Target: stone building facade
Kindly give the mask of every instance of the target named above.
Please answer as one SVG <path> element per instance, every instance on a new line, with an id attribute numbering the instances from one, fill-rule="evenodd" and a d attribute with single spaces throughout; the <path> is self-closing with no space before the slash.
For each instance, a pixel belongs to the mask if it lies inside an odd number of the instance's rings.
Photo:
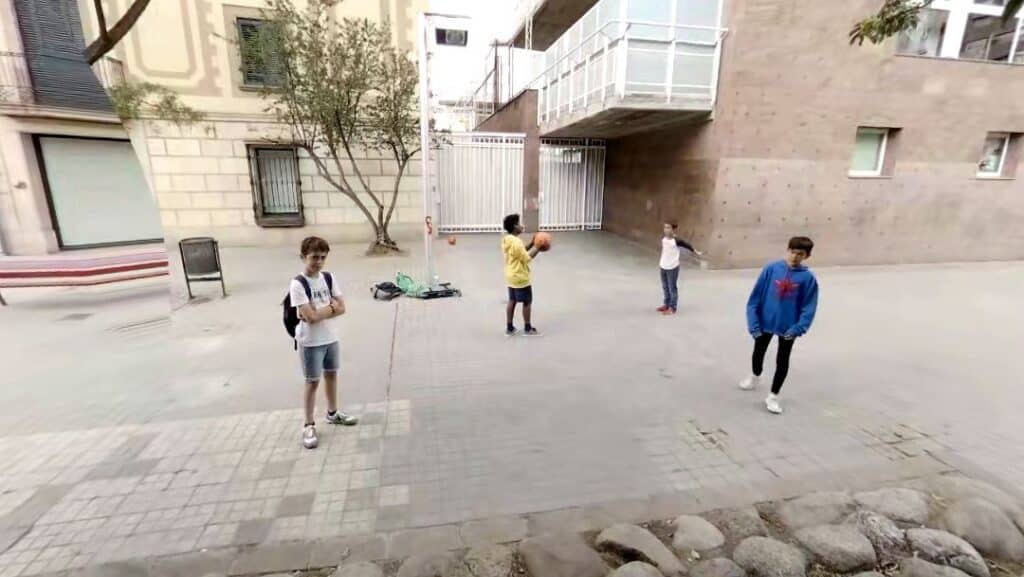
<path id="1" fill-rule="evenodd" d="M 41 37 L 56 37 L 47 27 L 66 31 L 70 57 L 98 35 L 92 0 L 0 0 L 0 25 L 3 29 L 0 62 L 0 88 L 8 97 L 0 99 L 0 231 L 0 250 L 11 255 L 44 254 L 69 249 L 164 240 L 170 244 L 183 237 L 212 236 L 229 245 L 291 244 L 312 233 L 337 241 L 368 241 L 373 238 L 371 226 L 353 202 L 328 184 L 300 150 L 270 144 L 288 141 L 287 129 L 267 113 L 258 72 L 246 67 L 239 49 L 239 38 L 262 21 L 263 0 L 171 0 L 151 3 L 133 28 L 96 68 L 97 81 L 85 91 L 70 79 L 67 98 L 42 85 L 45 57 L 34 54 L 32 30 L 43 30 Z M 121 81 L 157 83 L 174 91 L 185 104 L 205 114 L 203 121 L 182 127 L 149 117 L 122 123 L 107 105 L 79 106 L 78 94 L 102 95 L 102 88 Z M 336 7 L 336 18 L 363 18 L 390 23 L 394 44 L 416 58 L 419 13 L 426 9 L 427 0 L 347 0 Z M 390 232 L 395 239 L 411 238 L 423 229 L 418 158 L 412 160 L 403 179 Z M 391 192 L 397 164 L 374 151 L 356 151 L 355 159 L 374 192 Z M 130 0 L 103 0 L 109 25 L 130 6 Z M 129 147 L 136 153 L 138 167 L 123 166 L 111 160 Z M 111 173 L 140 172 L 137 177 L 111 182 Z M 151 223 L 130 231 L 123 223 L 140 221 Z"/>

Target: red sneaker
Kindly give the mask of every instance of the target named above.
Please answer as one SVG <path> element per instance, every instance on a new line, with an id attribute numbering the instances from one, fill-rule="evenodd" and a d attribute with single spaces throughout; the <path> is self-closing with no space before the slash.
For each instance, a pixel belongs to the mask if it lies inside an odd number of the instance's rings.
<path id="1" fill-rule="evenodd" d="M 663 305 L 655 309 L 658 311 L 656 312 L 665 313 L 668 309 L 669 311 L 669 307 Z"/>
<path id="2" fill-rule="evenodd" d="M 676 313 L 676 309 L 672 308 L 666 308 L 662 313 L 663 315 L 668 316 L 675 315 Z"/>

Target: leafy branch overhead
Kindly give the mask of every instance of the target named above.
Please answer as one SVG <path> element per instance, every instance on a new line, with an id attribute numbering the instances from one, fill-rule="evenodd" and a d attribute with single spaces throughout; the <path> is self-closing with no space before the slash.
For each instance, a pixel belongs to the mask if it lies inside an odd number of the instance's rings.
<path id="1" fill-rule="evenodd" d="M 147 82 L 135 83 L 123 82 L 109 88 L 109 97 L 118 116 L 125 120 L 136 119 L 146 116 L 154 117 L 180 125 L 192 124 L 203 119 L 203 113 L 193 109 L 182 102 L 177 94 L 164 86 Z"/>
<path id="2" fill-rule="evenodd" d="M 255 36 L 239 39 L 245 71 L 259 70 L 264 80 L 264 96 L 279 120 L 290 128 L 292 142 L 304 150 L 313 162 L 319 175 L 333 188 L 350 199 L 369 222 L 375 235 L 371 250 L 386 251 L 398 249 L 389 232 L 403 177 L 413 156 L 419 152 L 419 118 L 417 104 L 418 72 L 409 56 L 392 45 L 389 23 L 379 24 L 366 19 L 338 19 L 334 9 L 338 0 L 310 0 L 304 9 L 298 9 L 291 0 L 268 0 L 264 24 Z M 394 162 L 395 174 L 387 191 L 373 185 L 361 161 L 364 151 L 372 151 Z"/>
<path id="3" fill-rule="evenodd" d="M 856 23 L 850 31 L 849 36 L 850 43 L 861 45 L 866 41 L 877 44 L 901 33 L 911 31 L 918 26 L 922 11 L 928 8 L 934 0 L 884 0 L 883 4 L 877 13 Z M 1007 0 L 1003 10 L 1002 18 L 1004 22 L 1014 17 L 1024 5 L 1024 0 Z"/>

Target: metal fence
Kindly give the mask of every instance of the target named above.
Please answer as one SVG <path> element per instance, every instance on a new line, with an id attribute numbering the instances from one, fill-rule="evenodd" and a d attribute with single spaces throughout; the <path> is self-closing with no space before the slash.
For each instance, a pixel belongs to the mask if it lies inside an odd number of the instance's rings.
<path id="1" fill-rule="evenodd" d="M 606 149 L 603 141 L 591 139 L 543 139 L 540 148 L 540 229 L 545 230 L 600 230 L 602 223 Z"/>
<path id="2" fill-rule="evenodd" d="M 501 232 L 503 216 L 523 210 L 523 152 L 525 135 L 498 133 L 463 133 L 444 135 L 444 142 L 437 152 L 437 172 L 439 201 L 438 228 L 441 232 Z"/>

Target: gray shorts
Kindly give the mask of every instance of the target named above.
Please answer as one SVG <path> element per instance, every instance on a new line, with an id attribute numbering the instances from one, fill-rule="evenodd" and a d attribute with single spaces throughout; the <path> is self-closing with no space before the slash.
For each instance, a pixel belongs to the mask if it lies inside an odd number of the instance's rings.
<path id="1" fill-rule="evenodd" d="M 340 349 L 338 341 L 326 345 L 309 347 L 299 346 L 299 354 L 304 376 L 307 382 L 318 382 L 325 373 L 335 373 L 339 370 L 340 360 Z"/>

